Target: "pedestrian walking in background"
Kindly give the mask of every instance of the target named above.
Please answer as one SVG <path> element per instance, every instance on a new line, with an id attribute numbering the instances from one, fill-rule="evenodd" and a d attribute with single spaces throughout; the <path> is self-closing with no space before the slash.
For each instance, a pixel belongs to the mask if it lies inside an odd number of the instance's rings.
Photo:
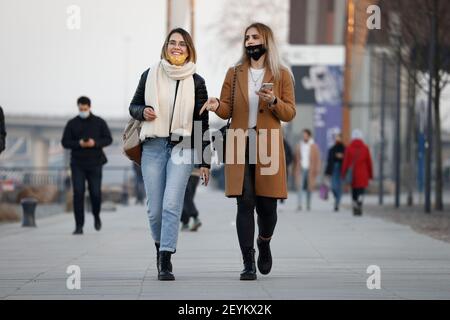
<path id="1" fill-rule="evenodd" d="M 107 123 L 101 118 L 94 115 L 91 111 L 91 102 L 89 98 L 82 96 L 77 101 L 79 115 L 72 119 L 66 124 L 61 142 L 64 148 L 71 150 L 71 173 L 73 192 L 73 204 L 76 227 L 73 233 L 76 235 L 83 234 L 84 218 L 84 207 L 85 185 L 87 180 L 92 210 L 94 218 L 94 227 L 98 232 L 101 228 L 101 221 L 100 217 L 101 205 L 101 193 L 102 173 L 103 165 L 107 163 L 107 159 L 102 149 L 113 142 Z"/>
<path id="2" fill-rule="evenodd" d="M 215 112 L 222 119 L 231 119 L 231 128 L 238 129 L 249 134 L 267 132 L 266 139 L 262 134 L 258 139 L 258 145 L 265 144 L 269 159 L 276 156 L 279 166 L 275 174 L 264 174 L 264 168 L 268 165 L 262 163 L 259 156 L 250 163 L 248 154 L 257 155 L 257 147 L 248 136 L 244 139 L 235 139 L 227 133 L 228 148 L 233 148 L 233 155 L 245 155 L 245 163 L 225 163 L 226 188 L 225 193 L 227 197 L 237 197 L 237 208 L 236 227 L 245 269 L 240 274 L 240 280 L 255 280 L 257 276 L 256 272 L 254 244 L 255 240 L 255 230 L 254 211 L 256 207 L 259 231 L 257 241 L 259 252 L 257 266 L 262 275 L 271 272 L 272 262 L 270 243 L 277 221 L 277 200 L 287 198 L 286 166 L 281 121 L 290 122 L 296 115 L 293 77 L 289 69 L 282 65 L 280 56 L 276 46 L 272 30 L 264 24 L 255 23 L 246 28 L 243 38 L 243 55 L 238 65 L 229 69 L 222 87 L 220 99 L 210 98 L 202 109 Z M 278 131 L 278 142 L 271 146 L 271 131 Z"/>
<path id="3" fill-rule="evenodd" d="M 208 97 L 204 79 L 196 73 L 196 53 L 193 41 L 189 33 L 183 29 L 178 28 L 171 31 L 166 38 L 161 51 L 161 60 L 142 74 L 139 84 L 129 108 L 130 114 L 134 119 L 142 121 L 140 136 L 142 143 L 142 155 L 141 166 L 147 198 L 148 214 L 151 232 L 156 247 L 158 276 L 158 280 L 175 280 L 172 268 L 171 255 L 176 252 L 180 219 L 182 212 L 186 187 L 193 168 L 196 155 L 201 160 L 200 169 L 205 185 L 208 184 L 210 166 L 203 157 L 204 151 L 211 144 L 206 138 L 200 143 L 194 143 L 194 121 L 200 121 L 202 126 L 202 132 L 196 135 L 201 138 L 209 128 L 207 112 L 200 117 L 200 110 Z M 182 140 L 184 146 L 181 153 L 178 144 Z M 196 145 L 201 145 L 201 150 L 194 149 Z"/>
<path id="4" fill-rule="evenodd" d="M 6 134 L 7 136 L 5 125 L 5 119 L 2 107 L 0 105 L 0 154 L 5 150 L 6 146 Z"/>
<path id="5" fill-rule="evenodd" d="M 352 190 L 353 212 L 355 216 L 362 216 L 363 197 L 370 180 L 373 179 L 372 158 L 368 146 L 363 141 L 363 136 L 361 130 L 356 129 L 352 131 L 352 139 L 350 145 L 346 148 L 341 172 L 341 176 L 346 178 L 346 183 L 350 184 Z"/>
<path id="6" fill-rule="evenodd" d="M 306 193 L 306 208 L 309 212 L 311 208 L 311 197 L 316 185 L 317 179 L 321 170 L 321 163 L 319 147 L 314 141 L 311 130 L 307 129 L 303 129 L 303 139 L 296 145 L 295 149 L 294 172 L 296 181 L 298 200 L 298 205 L 297 209 L 298 211 L 302 210 L 303 198 Z"/>
<path id="7" fill-rule="evenodd" d="M 195 195 L 197 187 L 199 183 L 201 173 L 199 168 L 194 168 L 190 177 L 189 178 L 186 190 L 184 200 L 184 204 L 181 219 L 182 226 L 181 227 L 181 231 L 185 231 L 188 230 L 193 231 L 197 231 L 202 224 L 199 218 L 199 214 L 198 210 L 195 205 L 194 200 Z M 193 223 L 189 230 L 189 222 L 192 217 Z"/>
<path id="8" fill-rule="evenodd" d="M 291 175 L 291 167 L 294 158 L 291 146 L 289 144 L 285 138 L 283 140 L 285 152 L 286 168 L 286 174 L 288 186 L 288 190 L 289 188 L 289 179 Z M 283 208 L 285 203 L 285 199 L 280 199 L 280 204 L 279 211 L 282 211 L 282 207 Z"/>
<path id="9" fill-rule="evenodd" d="M 342 196 L 342 186 L 343 182 L 341 178 L 341 174 L 342 164 L 344 158 L 345 150 L 345 146 L 342 140 L 342 133 L 335 134 L 335 144 L 329 149 L 326 167 L 325 171 L 325 175 L 330 178 L 331 182 L 331 189 L 335 200 L 334 203 L 334 211 L 339 211 L 339 208 Z"/>
<path id="10" fill-rule="evenodd" d="M 135 174 L 135 188 L 136 200 L 136 204 L 144 204 L 145 192 L 144 180 L 143 179 L 141 168 L 137 163 L 133 162 L 133 170 Z"/>

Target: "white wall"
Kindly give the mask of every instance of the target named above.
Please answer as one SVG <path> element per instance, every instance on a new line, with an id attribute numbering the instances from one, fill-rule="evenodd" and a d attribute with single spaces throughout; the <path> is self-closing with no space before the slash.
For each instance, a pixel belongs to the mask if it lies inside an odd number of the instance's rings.
<path id="1" fill-rule="evenodd" d="M 92 99 L 94 112 L 105 117 L 122 117 L 127 114 L 127 107 L 136 87 L 141 72 L 151 63 L 157 60 L 166 30 L 166 0 L 69 0 L 0 0 L 0 102 L 6 113 L 44 115 L 73 115 L 76 111 L 76 99 L 81 95 L 87 95 Z M 81 9 L 81 30 L 69 30 L 66 23 L 69 16 L 66 12 L 68 5 L 77 4 Z"/>

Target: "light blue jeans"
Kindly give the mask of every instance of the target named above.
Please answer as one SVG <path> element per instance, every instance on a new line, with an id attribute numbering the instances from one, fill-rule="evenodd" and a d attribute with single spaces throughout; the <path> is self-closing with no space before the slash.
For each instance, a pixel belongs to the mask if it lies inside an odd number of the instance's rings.
<path id="1" fill-rule="evenodd" d="M 142 155 L 141 166 L 147 198 L 147 209 L 151 232 L 154 241 L 160 243 L 160 251 L 166 251 L 175 252 L 177 244 L 180 219 L 183 207 L 185 192 L 188 180 L 194 166 L 194 154 L 193 149 L 184 149 L 180 153 L 180 148 L 171 146 L 168 142 L 166 138 L 152 138 L 144 142 Z"/>
<path id="2" fill-rule="evenodd" d="M 338 162 L 334 164 L 333 172 L 331 180 L 331 188 L 335 198 L 335 207 L 339 207 L 342 195 L 342 187 L 341 170 L 341 166 Z"/>
<path id="3" fill-rule="evenodd" d="M 298 206 L 302 208 L 302 202 L 303 194 L 306 194 L 306 205 L 308 210 L 310 209 L 311 201 L 311 193 L 309 190 L 308 182 L 309 174 L 309 169 L 302 169 L 301 176 L 301 182 L 300 186 L 297 191 Z"/>

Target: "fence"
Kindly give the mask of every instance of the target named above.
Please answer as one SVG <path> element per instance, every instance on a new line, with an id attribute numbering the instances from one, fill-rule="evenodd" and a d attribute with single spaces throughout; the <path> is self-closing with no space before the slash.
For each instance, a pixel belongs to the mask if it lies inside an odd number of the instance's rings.
<path id="1" fill-rule="evenodd" d="M 64 203 L 66 199 L 66 194 L 71 188 L 70 167 L 49 167 L 45 168 L 31 167 L 0 167 L 0 201 L 5 202 L 17 202 L 17 198 L 23 190 L 33 188 L 45 192 L 49 190 L 43 187 L 51 188 L 55 195 L 56 199 L 51 200 L 60 203 Z M 129 195 L 133 193 L 135 178 L 130 172 L 134 168 L 121 166 L 105 166 L 103 169 L 103 188 L 110 189 L 120 189 L 121 193 L 122 202 L 128 199 Z"/>

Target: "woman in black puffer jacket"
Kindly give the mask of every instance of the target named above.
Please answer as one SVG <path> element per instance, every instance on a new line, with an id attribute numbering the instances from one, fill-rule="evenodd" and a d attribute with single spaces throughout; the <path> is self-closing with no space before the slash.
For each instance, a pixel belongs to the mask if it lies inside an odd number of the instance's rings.
<path id="1" fill-rule="evenodd" d="M 198 114 L 208 97 L 204 79 L 195 72 L 196 53 L 191 36 L 184 29 L 176 28 L 169 33 L 162 49 L 160 61 L 142 74 L 138 87 L 129 108 L 130 114 L 134 119 L 143 121 L 140 136 L 143 148 L 141 166 L 147 197 L 147 206 L 151 232 L 156 245 L 158 276 L 158 280 L 175 280 L 172 270 L 171 256 L 176 250 L 180 219 L 187 182 L 195 164 L 199 165 L 204 185 L 208 184 L 210 163 L 209 158 L 203 158 L 204 151 L 210 145 L 208 132 L 209 126 L 207 113 Z"/>

